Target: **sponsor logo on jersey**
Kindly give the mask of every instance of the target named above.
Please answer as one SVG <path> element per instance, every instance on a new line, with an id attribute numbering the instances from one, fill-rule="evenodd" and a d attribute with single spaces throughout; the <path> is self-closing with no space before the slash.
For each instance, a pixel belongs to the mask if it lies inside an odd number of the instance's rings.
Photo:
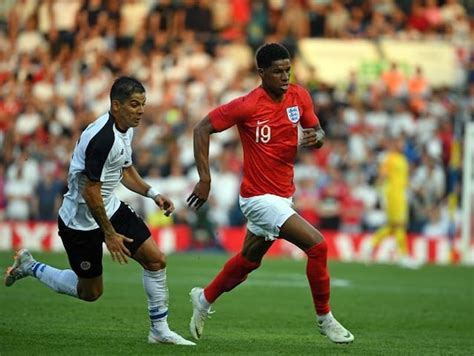
<path id="1" fill-rule="evenodd" d="M 300 117 L 299 109 L 298 106 L 291 106 L 293 107 L 289 107 L 286 109 L 288 118 L 292 123 L 295 123 L 299 121 Z"/>

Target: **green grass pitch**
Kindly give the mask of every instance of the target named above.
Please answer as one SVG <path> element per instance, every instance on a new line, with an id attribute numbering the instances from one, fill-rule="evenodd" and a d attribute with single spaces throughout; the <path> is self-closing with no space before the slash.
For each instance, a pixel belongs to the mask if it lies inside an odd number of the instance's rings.
<path id="1" fill-rule="evenodd" d="M 305 261 L 266 259 L 261 268 L 253 273 L 246 282 L 229 294 L 224 294 L 215 304 L 216 312 L 206 324 L 203 337 L 195 348 L 170 345 L 149 345 L 146 341 L 149 324 L 139 265 L 132 261 L 125 267 L 111 262 L 110 256 L 104 256 L 104 296 L 94 303 L 87 303 L 53 292 L 33 278 L 22 280 L 10 288 L 0 286 L 0 355 L 177 355 L 181 354 L 246 355 L 474 355 L 474 268 L 427 266 L 415 271 L 402 269 L 396 266 L 331 263 L 333 313 L 355 336 L 355 343 L 348 345 L 335 345 L 318 333 L 305 272 Z M 228 256 L 220 254 L 193 253 L 168 255 L 168 280 L 170 292 L 170 311 L 169 322 L 172 328 L 190 339 L 188 328 L 191 311 L 188 293 L 193 286 L 203 286 L 216 274 Z M 68 267 L 66 255 L 62 254 L 38 254 L 34 256 L 39 260 L 60 268 Z M 0 252 L 0 261 L 3 268 L 10 263 L 14 252 Z"/>

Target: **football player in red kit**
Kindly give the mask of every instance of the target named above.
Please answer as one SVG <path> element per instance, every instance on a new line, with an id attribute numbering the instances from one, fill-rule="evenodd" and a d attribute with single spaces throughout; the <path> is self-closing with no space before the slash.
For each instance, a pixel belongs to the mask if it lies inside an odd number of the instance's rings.
<path id="1" fill-rule="evenodd" d="M 204 323 L 210 312 L 210 306 L 223 293 L 231 290 L 245 280 L 248 274 L 259 267 L 262 259 L 277 237 L 283 238 L 301 248 L 308 256 L 306 272 L 316 312 L 316 319 L 320 332 L 336 343 L 351 343 L 355 337 L 337 321 L 332 314 L 329 303 L 330 291 L 330 280 L 327 267 L 327 245 L 320 232 L 294 211 L 292 201 L 295 188 L 293 181 L 294 167 L 298 144 L 298 124 L 303 128 L 302 146 L 322 147 L 325 134 L 314 111 L 311 96 L 303 87 L 290 83 L 291 62 L 289 53 L 285 47 L 276 43 L 269 43 L 259 48 L 256 53 L 257 68 L 262 84 L 251 92 L 213 110 L 197 124 L 194 130 L 194 154 L 200 179 L 187 201 L 190 207 L 198 209 L 207 201 L 210 191 L 211 179 L 209 167 L 209 142 L 211 133 L 224 131 L 236 124 L 241 138 L 244 156 L 243 178 L 240 190 L 239 205 L 247 220 L 247 231 L 242 251 L 228 260 L 214 280 L 204 288 L 193 287 L 190 294 L 193 307 L 190 330 L 194 338 L 199 339 L 202 335 Z"/>

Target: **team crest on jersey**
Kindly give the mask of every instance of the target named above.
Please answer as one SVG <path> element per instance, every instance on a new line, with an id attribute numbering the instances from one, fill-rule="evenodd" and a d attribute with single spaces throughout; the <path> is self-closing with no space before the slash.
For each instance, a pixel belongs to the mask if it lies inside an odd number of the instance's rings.
<path id="1" fill-rule="evenodd" d="M 299 121 L 300 117 L 299 109 L 298 106 L 291 106 L 293 107 L 289 107 L 286 109 L 288 118 L 292 123 L 295 123 Z"/>

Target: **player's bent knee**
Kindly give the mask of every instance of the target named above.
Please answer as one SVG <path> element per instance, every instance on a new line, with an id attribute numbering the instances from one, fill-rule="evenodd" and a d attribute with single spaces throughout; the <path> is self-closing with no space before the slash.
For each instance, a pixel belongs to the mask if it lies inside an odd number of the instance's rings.
<path id="1" fill-rule="evenodd" d="M 102 290 L 88 291 L 86 291 L 82 290 L 84 291 L 79 291 L 78 294 L 80 299 L 89 302 L 93 302 L 97 300 L 102 296 L 103 292 Z"/>
<path id="2" fill-rule="evenodd" d="M 142 265 L 144 269 L 151 271 L 157 271 L 165 268 L 166 267 L 166 263 L 164 262 L 150 262 L 146 263 L 143 263 Z"/>
<path id="3" fill-rule="evenodd" d="M 152 258 L 145 261 L 142 261 L 141 264 L 142 265 L 144 269 L 152 271 L 157 271 L 162 269 L 166 267 L 167 265 L 166 257 L 164 253 L 160 252 L 157 254 Z"/>
<path id="4" fill-rule="evenodd" d="M 302 243 L 296 245 L 305 251 L 307 251 L 311 250 L 314 246 L 321 245 L 326 245 L 324 238 L 320 232 L 316 229 L 311 229 L 313 230 L 307 233 L 309 234 L 306 234 L 304 239 Z"/>
<path id="5" fill-rule="evenodd" d="M 97 278 L 99 279 L 80 279 L 77 288 L 77 292 L 80 299 L 89 302 L 95 301 L 100 298 L 103 293 L 102 277 Z"/>
<path id="6" fill-rule="evenodd" d="M 313 239 L 318 242 L 316 243 L 320 243 L 324 241 L 325 241 L 323 236 L 319 230 L 315 229 L 315 231 L 313 233 Z"/>
<path id="7" fill-rule="evenodd" d="M 165 253 L 161 252 L 154 241 L 150 238 L 142 244 L 133 257 L 144 269 L 151 271 L 157 271 L 165 268 L 167 263 Z"/>
<path id="8" fill-rule="evenodd" d="M 309 258 L 327 257 L 328 247 L 328 246 L 325 240 L 323 239 L 322 241 L 316 244 L 304 252 L 308 255 Z"/>

